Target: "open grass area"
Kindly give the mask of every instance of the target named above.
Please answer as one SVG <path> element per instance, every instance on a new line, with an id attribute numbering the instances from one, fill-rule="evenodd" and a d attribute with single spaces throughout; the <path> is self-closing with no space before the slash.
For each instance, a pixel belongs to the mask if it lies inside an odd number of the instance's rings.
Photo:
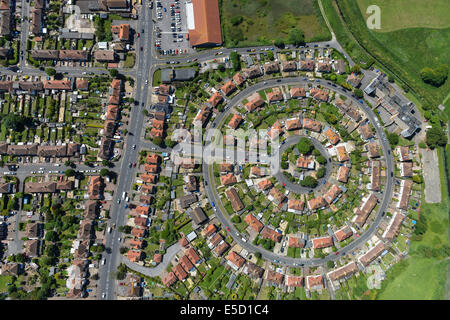
<path id="1" fill-rule="evenodd" d="M 383 284 L 382 291 L 378 294 L 377 299 L 443 299 L 445 291 L 446 275 L 450 262 L 449 258 L 443 259 L 436 257 L 425 257 L 419 253 L 418 248 L 421 246 L 427 246 L 432 248 L 436 248 L 440 247 L 444 244 L 448 244 L 449 238 L 449 204 L 444 166 L 444 158 L 442 150 L 438 150 L 439 159 L 442 199 L 442 203 L 436 204 L 425 203 L 423 196 L 420 216 L 427 218 L 427 230 L 420 241 L 411 240 L 410 247 L 410 257 L 405 261 L 401 262 L 393 267 L 387 274 L 388 279 Z M 419 219 L 417 213 L 412 219 Z"/>
<path id="2" fill-rule="evenodd" d="M 398 299 L 402 300 L 417 299 L 429 300 L 442 298 L 442 284 L 445 283 L 446 267 L 450 262 L 436 259 L 418 258 L 410 258 L 410 262 L 404 271 L 397 276 L 378 297 L 377 299 L 384 300 L 394 300 Z"/>
<path id="3" fill-rule="evenodd" d="M 271 45 L 277 38 L 287 39 L 289 30 L 294 27 L 300 28 L 304 33 L 307 41 L 323 40 L 327 40 L 331 38 L 315 1 L 311 0 L 222 0 L 219 2 L 221 13 L 221 21 L 225 46 Z"/>
<path id="4" fill-rule="evenodd" d="M 450 10 L 450 2 L 446 0 L 430 0 L 426 1 L 418 0 L 398 0 L 394 1 L 390 0 L 356 0 L 365 19 L 369 16 L 366 12 L 367 8 L 371 5 L 376 5 L 380 8 L 381 16 L 381 29 L 376 30 L 380 32 L 387 32 L 407 28 L 446 28 L 450 27 L 450 20 L 448 17 Z"/>
<path id="5" fill-rule="evenodd" d="M 427 28 L 406 28 L 388 32 L 380 32 L 368 29 L 363 15 L 358 4 L 358 0 L 323 0 L 324 9 L 340 42 L 340 31 L 344 29 L 344 48 L 355 48 L 360 46 L 355 57 L 357 62 L 362 58 L 371 56 L 382 69 L 392 74 L 399 80 L 423 102 L 436 105 L 440 104 L 450 91 L 450 80 L 438 88 L 424 83 L 420 77 L 420 70 L 425 67 L 435 68 L 438 64 L 447 64 L 450 59 L 450 54 L 447 44 L 450 39 L 450 28 L 435 29 Z M 402 6 L 403 11 L 413 10 L 410 14 L 410 19 L 421 12 L 412 5 Z M 445 6 L 444 0 L 426 1 L 426 7 L 431 7 L 435 4 Z M 337 6 L 341 12 L 344 24 L 335 29 L 335 24 L 343 24 L 336 12 Z M 433 15 L 429 17 L 425 15 L 417 19 L 426 20 L 433 19 Z M 446 21 L 441 23 L 443 28 L 448 23 L 448 19 L 443 19 Z M 440 14 L 435 18 L 443 18 Z M 348 54 L 353 54 L 351 49 Z"/>
<path id="6" fill-rule="evenodd" d="M 11 283 L 12 279 L 12 276 L 6 275 L 1 275 L 0 278 L 0 293 L 7 292 L 8 288 L 8 283 Z"/>
<path id="7" fill-rule="evenodd" d="M 153 86 L 157 86 L 161 84 L 161 71 L 162 73 L 161 69 L 158 69 L 154 72 L 153 77 L 152 84 Z"/>

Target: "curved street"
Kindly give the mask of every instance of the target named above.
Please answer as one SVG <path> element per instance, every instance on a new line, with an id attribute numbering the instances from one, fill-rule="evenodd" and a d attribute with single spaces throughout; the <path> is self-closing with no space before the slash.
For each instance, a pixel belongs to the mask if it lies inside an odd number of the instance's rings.
<path id="1" fill-rule="evenodd" d="M 337 260 L 342 256 L 358 248 L 366 242 L 373 235 L 382 219 L 382 214 L 386 209 L 391 198 L 393 183 L 393 178 L 388 174 L 386 180 L 386 185 L 383 194 L 383 199 L 379 205 L 374 220 L 367 230 L 363 233 L 355 240 L 345 247 L 341 249 L 337 255 L 333 254 L 329 255 L 324 258 L 311 258 L 307 259 L 301 258 L 298 259 L 284 256 L 280 256 L 242 239 L 242 237 L 234 226 L 226 216 L 228 215 L 216 191 L 215 180 L 213 174 L 213 167 L 204 161 L 203 164 L 203 176 L 209 187 L 205 189 L 208 199 L 216 204 L 216 215 L 223 227 L 230 229 L 233 240 L 250 253 L 259 252 L 263 258 L 272 261 L 276 261 L 281 264 L 293 266 L 317 266 L 327 262 Z M 213 123 L 213 127 L 220 128 L 224 120 L 229 114 L 233 106 L 254 91 L 281 85 L 293 84 L 304 85 L 312 81 L 302 77 L 289 78 L 273 79 L 258 83 L 243 90 L 231 99 L 225 108 L 225 111 L 217 115 Z M 319 84 L 328 89 L 338 93 L 353 101 L 356 105 L 360 105 L 375 129 L 384 153 L 386 157 L 386 172 L 393 172 L 393 160 L 390 151 L 390 146 L 382 129 L 375 120 L 375 116 L 372 110 L 364 103 L 360 103 L 349 93 L 341 88 L 331 86 L 325 81 L 319 79 Z M 205 145 L 211 144 L 211 136 L 207 136 Z"/>

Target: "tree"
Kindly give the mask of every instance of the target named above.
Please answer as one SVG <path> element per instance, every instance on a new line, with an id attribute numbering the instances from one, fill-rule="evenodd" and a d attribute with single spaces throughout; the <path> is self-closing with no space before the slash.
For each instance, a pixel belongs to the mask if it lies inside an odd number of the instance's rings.
<path id="1" fill-rule="evenodd" d="M 54 76 L 56 74 L 56 70 L 53 68 L 46 68 L 45 71 L 46 72 L 48 76 Z"/>
<path id="2" fill-rule="evenodd" d="M 76 173 L 74 169 L 70 168 L 65 171 L 65 175 L 68 177 L 75 176 Z"/>
<path id="3" fill-rule="evenodd" d="M 225 66 L 223 64 L 219 64 L 218 68 L 220 72 L 225 72 Z"/>
<path id="4" fill-rule="evenodd" d="M 125 226 L 119 226 L 118 230 L 123 233 L 130 234 L 132 229 L 132 227 L 128 225 L 123 225 Z"/>
<path id="5" fill-rule="evenodd" d="M 125 279 L 127 271 L 127 268 L 125 264 L 121 263 L 117 268 L 117 272 L 116 276 L 117 280 L 121 280 Z"/>
<path id="6" fill-rule="evenodd" d="M 426 144 L 432 149 L 438 146 L 445 146 L 447 143 L 447 137 L 444 131 L 441 129 L 437 127 L 433 126 L 433 127 L 429 129 L 426 133 Z"/>
<path id="7" fill-rule="evenodd" d="M 351 69 L 350 71 L 353 73 L 358 74 L 360 73 L 361 68 L 359 64 L 355 64 Z"/>
<path id="8" fill-rule="evenodd" d="M 314 147 L 312 143 L 308 138 L 304 137 L 302 137 L 297 145 L 297 148 L 301 154 L 307 154 L 312 151 L 312 150 Z"/>
<path id="9" fill-rule="evenodd" d="M 316 158 L 316 159 L 318 163 L 323 165 L 324 164 L 327 162 L 326 158 L 324 156 L 320 155 Z"/>
<path id="10" fill-rule="evenodd" d="M 45 240 L 47 241 L 54 242 L 58 241 L 58 236 L 57 232 L 53 231 L 48 231 L 47 233 L 46 231 Z"/>
<path id="11" fill-rule="evenodd" d="M 330 269 L 334 268 L 335 263 L 334 262 L 330 260 L 330 261 L 327 262 L 327 267 Z"/>
<path id="12" fill-rule="evenodd" d="M 25 263 L 27 259 L 25 255 L 22 253 L 18 253 L 17 255 L 16 253 L 15 260 L 15 261 L 21 263 Z"/>
<path id="13" fill-rule="evenodd" d="M 166 146 L 169 148 L 173 148 L 177 143 L 177 142 L 170 139 L 169 138 L 166 142 Z"/>
<path id="14" fill-rule="evenodd" d="M 415 183 L 419 184 L 423 183 L 423 177 L 420 175 L 414 175 L 412 178 Z"/>
<path id="15" fill-rule="evenodd" d="M 362 90 L 358 88 L 355 88 L 354 91 L 355 96 L 358 98 L 363 98 L 364 95 Z"/>
<path id="16" fill-rule="evenodd" d="M 236 215 L 231 218 L 231 222 L 236 223 L 240 223 L 241 221 L 241 220 L 240 216 Z"/>
<path id="17" fill-rule="evenodd" d="M 64 163 L 65 166 L 69 166 L 70 168 L 72 166 L 73 162 L 69 160 L 66 160 Z"/>
<path id="18" fill-rule="evenodd" d="M 303 45 L 305 42 L 304 35 L 303 31 L 298 28 L 293 28 L 289 33 L 289 42 L 297 46 Z"/>
<path id="19" fill-rule="evenodd" d="M 110 69 L 109 72 L 111 76 L 111 77 L 116 78 L 118 76 L 119 72 L 117 69 Z"/>
<path id="20" fill-rule="evenodd" d="M 446 80 L 448 76 L 448 66 L 444 64 L 441 64 L 441 65 L 434 69 L 428 67 L 424 68 L 421 70 L 420 75 L 423 81 L 436 87 L 438 87 L 445 83 Z"/>
<path id="21" fill-rule="evenodd" d="M 274 45 L 279 48 L 281 48 L 281 49 L 285 47 L 285 44 L 283 39 L 277 39 L 274 41 Z"/>
<path id="22" fill-rule="evenodd" d="M 390 132 L 387 134 L 387 138 L 389 142 L 389 143 L 391 146 L 391 148 L 393 148 L 397 145 L 398 145 L 399 138 L 398 135 L 392 132 Z"/>
<path id="23" fill-rule="evenodd" d="M 107 176 L 110 173 L 108 169 L 104 168 L 100 170 L 100 175 L 103 177 Z"/>
<path id="24" fill-rule="evenodd" d="M 7 114 L 2 120 L 2 122 L 5 126 L 6 128 L 14 131 L 19 132 L 23 131 L 25 126 L 29 121 L 30 120 L 26 117 L 12 113 Z"/>
<path id="25" fill-rule="evenodd" d="M 230 59 L 232 63 L 232 67 L 234 71 L 239 71 L 241 69 L 240 60 L 240 56 L 237 52 L 233 51 L 230 54 Z"/>
<path id="26" fill-rule="evenodd" d="M 317 171 L 317 178 L 319 178 L 319 179 L 325 176 L 326 171 L 325 167 L 320 167 Z"/>
<path id="27" fill-rule="evenodd" d="M 156 145 L 161 147 L 163 143 L 163 139 L 160 137 L 156 137 L 153 139 L 153 143 Z"/>
<path id="28" fill-rule="evenodd" d="M 267 52 L 267 57 L 268 55 L 269 60 L 273 61 L 274 59 L 274 55 L 273 50 L 272 52 L 271 50 Z"/>
<path id="29" fill-rule="evenodd" d="M 308 176 L 301 180 L 300 185 L 304 187 L 314 188 L 316 187 L 318 183 L 316 179 L 315 178 L 311 176 Z"/>

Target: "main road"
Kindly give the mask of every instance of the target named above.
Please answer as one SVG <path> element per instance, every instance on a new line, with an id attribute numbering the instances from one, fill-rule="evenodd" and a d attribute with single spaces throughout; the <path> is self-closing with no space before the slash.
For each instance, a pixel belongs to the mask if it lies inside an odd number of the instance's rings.
<path id="1" fill-rule="evenodd" d="M 259 252 L 265 260 L 276 261 L 281 264 L 292 266 L 316 266 L 321 265 L 329 261 L 334 261 L 363 245 L 373 235 L 381 221 L 384 212 L 388 206 L 391 199 L 393 182 L 393 178 L 389 172 L 393 172 L 393 162 L 389 143 L 382 129 L 375 120 L 375 116 L 373 112 L 365 103 L 361 103 L 346 91 L 339 87 L 335 87 L 322 80 L 318 80 L 320 84 L 327 89 L 332 90 L 342 95 L 351 100 L 364 111 L 371 124 L 375 127 L 376 133 L 380 141 L 386 160 L 386 170 L 387 174 L 385 188 L 382 200 L 376 213 L 375 218 L 368 229 L 364 232 L 355 240 L 345 247 L 340 250 L 338 254 L 329 255 L 324 258 L 294 258 L 278 255 L 271 252 L 242 239 L 238 231 L 226 216 L 226 212 L 216 191 L 215 180 L 213 174 L 213 168 L 204 158 L 203 165 L 203 172 L 204 180 L 208 185 L 206 189 L 206 194 L 210 202 L 215 202 L 215 207 L 216 215 L 223 227 L 230 229 L 230 234 L 236 242 L 250 253 Z M 221 126 L 233 107 L 242 99 L 255 91 L 275 86 L 292 84 L 305 85 L 312 82 L 306 78 L 300 77 L 294 78 L 286 78 L 266 80 L 265 82 L 260 82 L 243 90 L 230 100 L 226 107 L 224 112 L 220 113 L 215 119 L 212 126 L 218 128 Z M 211 142 L 212 135 L 206 136 L 205 148 Z"/>
<path id="2" fill-rule="evenodd" d="M 135 95 L 136 99 L 139 103 L 132 108 L 128 131 L 133 133 L 127 136 L 123 150 L 119 175 L 119 180 L 110 211 L 110 221 L 111 225 L 115 224 L 118 227 L 124 224 L 126 215 L 126 210 L 123 203 L 117 203 L 122 196 L 123 192 L 129 192 L 132 185 L 133 180 L 136 175 L 137 167 L 129 167 L 129 163 L 138 161 L 138 153 L 141 148 L 141 132 L 144 126 L 144 117 L 142 113 L 142 102 L 145 106 L 149 95 L 149 82 L 151 81 L 150 70 L 152 62 L 151 51 L 151 30 L 153 30 L 151 12 L 147 5 L 148 1 L 143 0 L 139 15 L 138 24 L 138 30 L 144 29 L 145 31 L 137 42 L 137 48 L 144 48 L 140 52 L 136 75 L 136 90 Z M 106 261 L 105 265 L 101 266 L 99 271 L 100 279 L 98 290 L 98 298 L 111 300 L 115 298 L 115 287 L 116 281 L 113 275 L 120 261 L 120 246 L 122 242 L 121 234 L 118 230 L 118 228 L 114 228 L 110 234 L 106 233 L 106 247 L 110 249 L 110 253 L 106 253 Z"/>

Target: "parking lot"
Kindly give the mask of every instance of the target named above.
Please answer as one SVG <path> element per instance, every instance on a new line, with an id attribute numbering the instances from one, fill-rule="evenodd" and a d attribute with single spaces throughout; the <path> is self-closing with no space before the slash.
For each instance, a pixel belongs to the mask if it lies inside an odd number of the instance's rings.
<path id="1" fill-rule="evenodd" d="M 189 54 L 195 51 L 189 46 L 189 42 L 187 38 L 188 31 L 187 24 L 186 4 L 184 2 L 169 0 L 156 1 L 154 8 L 156 20 L 155 29 L 155 45 L 161 55 L 170 55 Z"/>

